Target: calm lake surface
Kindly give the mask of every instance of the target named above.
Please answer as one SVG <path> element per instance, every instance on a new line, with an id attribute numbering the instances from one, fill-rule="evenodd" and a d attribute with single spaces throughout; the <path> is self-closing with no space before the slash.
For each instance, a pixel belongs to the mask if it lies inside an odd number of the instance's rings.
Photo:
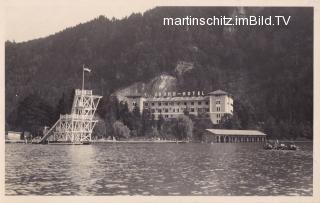
<path id="1" fill-rule="evenodd" d="M 6 144 L 5 167 L 5 195 L 12 195 L 211 195 L 216 196 L 237 195 L 312 195 L 313 190 L 312 185 L 313 174 L 312 169 L 312 143 L 299 143 L 300 151 L 268 151 L 262 149 L 262 145 L 253 143 L 228 143 L 206 144 L 195 143 L 179 144 L 172 143 L 130 144 L 122 143 L 112 144 L 79 145 L 40 145 Z"/>

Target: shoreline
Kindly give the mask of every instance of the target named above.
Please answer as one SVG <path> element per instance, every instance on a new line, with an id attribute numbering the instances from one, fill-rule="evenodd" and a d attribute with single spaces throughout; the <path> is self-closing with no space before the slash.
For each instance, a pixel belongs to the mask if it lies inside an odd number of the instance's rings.
<path id="1" fill-rule="evenodd" d="M 91 141 L 91 144 L 100 143 L 188 143 L 188 141 L 183 141 L 179 140 L 181 141 L 165 140 L 115 140 L 117 141 L 109 140 L 94 140 L 96 141 Z"/>
<path id="2" fill-rule="evenodd" d="M 189 143 L 188 141 L 184 141 L 162 140 L 119 140 L 115 141 L 111 140 L 94 140 L 90 142 L 90 144 L 109 143 Z M 5 140 L 5 143 L 8 144 L 41 144 L 37 142 L 31 142 L 31 141 L 27 143 L 24 140 L 18 141 Z M 53 143 L 49 143 L 49 145 L 86 145 L 82 143 L 77 143 L 59 142 L 51 142 Z"/>
<path id="3" fill-rule="evenodd" d="M 122 140 L 118 141 L 108 140 L 100 140 L 98 141 L 92 141 L 88 144 L 102 144 L 106 143 L 111 144 L 134 144 L 149 143 L 156 144 L 161 143 L 159 144 L 170 143 L 181 144 L 192 143 L 209 144 L 211 143 L 206 143 L 187 141 L 182 141 L 162 140 L 157 141 L 149 140 Z M 36 142 L 31 142 L 25 143 L 25 141 L 10 141 L 6 140 L 5 143 L 6 144 L 41 144 Z M 49 143 L 49 145 L 85 145 L 87 144 L 79 143 L 71 143 L 61 142 L 58 142 L 54 143 Z M 293 141 L 283 140 L 279 140 L 279 143 L 313 143 L 313 141 Z M 218 143 L 221 144 L 235 144 L 233 143 Z M 275 142 L 274 140 L 270 140 L 267 142 Z M 240 143 L 235 143 L 238 144 Z"/>

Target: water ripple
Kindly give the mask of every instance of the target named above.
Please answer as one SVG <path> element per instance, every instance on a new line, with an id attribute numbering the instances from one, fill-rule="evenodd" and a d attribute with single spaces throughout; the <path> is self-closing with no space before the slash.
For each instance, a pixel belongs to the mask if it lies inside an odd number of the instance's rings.
<path id="1" fill-rule="evenodd" d="M 6 145 L 5 190 L 5 195 L 173 195 L 283 195 L 294 196 L 301 195 L 306 196 L 312 195 L 312 144 L 301 143 L 301 151 L 264 151 L 261 146 L 250 143 L 236 144 L 193 144 L 109 144 L 82 146 L 29 145 L 13 144 Z"/>

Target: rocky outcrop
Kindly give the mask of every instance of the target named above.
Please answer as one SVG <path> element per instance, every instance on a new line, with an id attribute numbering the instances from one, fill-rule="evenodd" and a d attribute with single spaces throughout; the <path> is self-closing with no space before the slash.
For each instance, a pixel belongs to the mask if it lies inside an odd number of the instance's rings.
<path id="1" fill-rule="evenodd" d="M 147 96 L 151 96 L 158 92 L 160 92 L 175 91 L 177 87 L 177 79 L 174 77 L 170 75 L 166 74 L 162 74 L 158 76 L 145 83 L 143 82 L 137 82 L 129 86 L 119 90 L 114 93 L 117 97 L 119 100 L 123 100 L 125 96 L 139 94 Z"/>

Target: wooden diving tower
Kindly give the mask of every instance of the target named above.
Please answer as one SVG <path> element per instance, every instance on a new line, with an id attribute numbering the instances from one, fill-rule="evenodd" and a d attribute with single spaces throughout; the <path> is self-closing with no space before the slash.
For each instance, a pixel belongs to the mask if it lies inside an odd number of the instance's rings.
<path id="1" fill-rule="evenodd" d="M 94 115 L 98 106 L 100 100 L 102 96 L 92 94 L 92 90 L 84 90 L 84 76 L 83 76 L 82 89 L 76 89 L 74 98 L 72 106 L 71 114 L 61 115 L 57 122 L 46 132 L 42 138 L 39 143 L 59 143 L 82 144 L 87 144 L 91 142 L 91 136 L 93 129 L 98 121 L 94 119 Z M 85 70 L 89 72 L 92 70 L 83 67 L 83 75 Z"/>

